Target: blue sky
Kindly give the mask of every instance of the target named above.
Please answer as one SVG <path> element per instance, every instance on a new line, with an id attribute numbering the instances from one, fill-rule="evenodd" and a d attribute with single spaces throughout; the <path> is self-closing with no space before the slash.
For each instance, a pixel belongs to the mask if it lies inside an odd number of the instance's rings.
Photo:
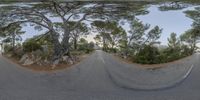
<path id="1" fill-rule="evenodd" d="M 169 37 L 170 33 L 174 32 L 178 34 L 179 35 L 183 33 L 187 30 L 191 28 L 192 20 L 190 18 L 186 17 L 183 11 L 190 9 L 190 10 L 194 9 L 194 7 L 190 7 L 182 10 L 170 11 L 168 11 L 162 12 L 158 10 L 158 6 L 157 5 L 153 5 L 148 8 L 148 9 L 150 12 L 150 13 L 146 15 L 138 16 L 136 17 L 145 23 L 151 24 L 151 27 L 153 27 L 157 25 L 162 28 L 163 28 L 163 34 L 161 36 L 160 40 L 163 45 L 167 44 L 167 38 Z M 38 33 L 44 33 L 45 31 L 46 30 L 40 31 L 35 31 L 33 27 L 29 26 L 25 27 L 22 29 L 27 32 L 25 33 L 27 34 L 22 35 L 24 41 L 26 38 L 30 38 L 34 36 L 34 35 L 38 35 Z M 87 37 L 88 41 L 94 41 L 93 39 L 94 35 L 91 35 Z M 56 22 L 61 20 L 58 18 L 52 18 L 52 20 Z M 126 25 L 122 27 L 128 30 L 129 28 L 128 24 L 124 24 Z"/>
<path id="2" fill-rule="evenodd" d="M 163 32 L 161 36 L 160 40 L 162 44 L 167 44 L 167 39 L 170 35 L 173 32 L 177 33 L 178 36 L 183 33 L 187 30 L 191 28 L 192 20 L 190 18 L 186 17 L 184 13 L 182 13 L 186 10 L 192 10 L 195 8 L 193 7 L 189 7 L 185 9 L 181 10 L 169 11 L 163 11 L 165 12 L 159 11 L 159 10 L 157 5 L 153 5 L 147 9 L 151 12 L 147 15 L 141 16 L 137 16 L 137 18 L 138 18 L 145 23 L 151 24 L 151 27 L 153 27 L 157 25 L 162 28 L 163 28 Z"/>

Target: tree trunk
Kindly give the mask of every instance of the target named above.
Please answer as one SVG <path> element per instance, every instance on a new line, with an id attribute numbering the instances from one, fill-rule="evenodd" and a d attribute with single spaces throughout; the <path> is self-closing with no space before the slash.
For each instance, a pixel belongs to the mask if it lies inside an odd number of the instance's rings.
<path id="1" fill-rule="evenodd" d="M 77 50 L 77 40 L 78 39 L 74 38 L 74 49 Z"/>
<path id="2" fill-rule="evenodd" d="M 13 53 L 15 50 L 15 33 L 13 33 L 12 36 L 12 43 Z"/>
<path id="3" fill-rule="evenodd" d="M 70 48 L 69 41 L 70 36 L 69 38 L 70 33 L 69 29 L 65 26 L 64 27 L 64 33 L 63 38 L 61 44 L 58 39 L 59 39 L 59 34 L 54 31 L 53 33 L 53 37 L 52 37 L 54 45 L 54 51 L 52 59 L 53 69 L 55 66 L 55 65 L 59 64 L 60 60 L 63 56 L 64 54 L 68 54 L 68 55 L 70 59 L 72 58 L 69 52 L 69 46 Z"/>
<path id="4" fill-rule="evenodd" d="M 106 47 L 105 38 L 103 36 L 103 50 L 106 51 Z"/>
<path id="5" fill-rule="evenodd" d="M 52 42 L 53 42 L 53 50 L 54 51 L 52 56 L 52 64 L 54 64 L 55 65 L 59 63 L 59 59 L 61 58 L 61 55 L 63 51 L 62 51 L 63 50 L 61 45 L 58 39 L 59 37 L 58 33 L 55 32 L 52 32 L 52 37 L 51 38 L 52 38 Z M 56 64 L 55 61 L 57 61 Z M 58 61 L 57 60 L 58 60 Z"/>

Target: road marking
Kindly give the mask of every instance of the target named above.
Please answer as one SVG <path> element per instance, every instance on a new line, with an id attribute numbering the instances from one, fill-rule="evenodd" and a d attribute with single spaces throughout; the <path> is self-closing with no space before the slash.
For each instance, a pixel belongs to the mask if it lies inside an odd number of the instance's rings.
<path id="1" fill-rule="evenodd" d="M 102 62 L 105 64 L 105 62 L 103 58 L 101 57 Z"/>
<path id="2" fill-rule="evenodd" d="M 189 69 L 187 73 L 183 76 L 183 79 L 185 79 L 191 72 L 194 66 L 193 64 Z"/>
<path id="3" fill-rule="evenodd" d="M 97 54 L 98 56 L 98 57 L 103 63 L 104 64 L 105 64 L 105 60 L 103 59 L 102 54 L 99 50 Z"/>

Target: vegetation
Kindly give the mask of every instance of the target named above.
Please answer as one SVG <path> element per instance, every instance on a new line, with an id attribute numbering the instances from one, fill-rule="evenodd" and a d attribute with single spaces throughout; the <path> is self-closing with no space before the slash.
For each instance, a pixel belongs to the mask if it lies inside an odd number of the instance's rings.
<path id="1" fill-rule="evenodd" d="M 116 46 L 117 48 L 120 41 L 126 34 L 124 30 L 121 26 L 118 26 L 118 23 L 113 21 L 114 22 L 105 21 L 107 22 L 101 21 L 94 21 L 92 24 L 92 25 L 96 31 L 100 32 L 98 33 L 94 39 L 95 39 L 97 43 L 103 46 L 103 50 L 106 51 L 116 52 Z"/>
<path id="2" fill-rule="evenodd" d="M 177 37 L 176 33 L 171 33 L 170 37 L 168 39 L 168 46 L 165 48 L 159 49 L 160 40 L 159 42 L 158 40 L 159 38 L 162 33 L 162 29 L 161 29 L 157 26 L 151 29 L 149 24 L 144 24 L 140 21 L 137 18 L 130 23 L 130 27 L 129 34 L 124 31 L 123 30 L 119 31 L 116 32 L 119 37 L 117 37 L 119 42 L 115 42 L 117 46 L 115 53 L 117 52 L 120 53 L 123 58 L 131 58 L 133 62 L 145 64 L 154 64 L 170 62 L 187 56 L 191 55 L 196 52 L 197 48 L 197 46 L 196 46 L 200 39 L 199 36 L 199 31 L 195 28 L 189 30 L 184 33 L 179 37 Z M 112 28 L 108 28 L 107 26 L 111 27 L 115 25 L 115 23 L 102 22 L 98 21 L 100 22 L 96 22 L 96 26 L 94 23 L 94 25 L 100 33 L 96 35 L 95 39 L 97 43 L 102 44 L 103 50 L 108 52 L 109 49 L 112 49 L 112 46 L 110 46 L 112 39 L 110 34 L 116 30 L 116 28 L 121 29 L 121 27 Z M 118 34 L 123 33 L 123 36 Z"/>
<path id="3" fill-rule="evenodd" d="M 68 2 L 64 3 L 51 0 L 48 2 L 42 2 L 28 6 L 5 6 L 0 9 L 1 16 L 0 14 L 0 33 L 1 31 L 0 37 L 4 37 L 3 43 L 5 43 L 7 51 L 17 51 L 16 41 L 21 40 L 20 35 L 24 33 L 22 30 L 23 25 L 31 25 L 36 30 L 40 31 L 45 29 L 47 31 L 44 34 L 38 35 L 23 42 L 21 46 L 23 49 L 24 54 L 34 52 L 38 50 L 44 51 L 44 46 L 47 46 L 48 54 L 45 54 L 50 61 L 51 64 L 59 64 L 59 62 L 62 62 L 63 57 L 68 56 L 73 62 L 74 60 L 73 56 L 79 55 L 76 53 L 89 53 L 93 51 L 95 46 L 98 45 L 105 51 L 108 52 L 120 54 L 123 58 L 130 58 L 134 62 L 145 64 L 152 64 L 163 63 L 173 61 L 192 54 L 196 52 L 198 48 L 197 45 L 200 39 L 200 24 L 199 20 L 200 8 L 196 8 L 195 10 L 185 12 L 188 17 L 194 20 L 192 28 L 184 33 L 179 37 L 175 33 L 171 33 L 170 37 L 168 39 L 168 47 L 160 49 L 160 43 L 159 39 L 162 33 L 162 29 L 158 26 L 151 27 L 149 24 L 145 24 L 134 16 L 139 15 L 143 15 L 148 13 L 147 8 L 148 3 L 117 3 L 116 4 L 112 3 L 98 2 L 94 3 L 86 2 Z M 182 9 L 186 7 L 184 4 L 177 2 L 173 2 L 162 5 L 158 8 L 162 11 L 175 10 Z M 95 39 L 96 43 L 88 42 L 84 37 L 90 34 L 88 33 L 96 33 Z M 122 26 L 124 22 L 130 25 L 130 30 L 125 30 Z M 62 20 L 58 22 L 54 22 L 51 18 L 58 18 Z M 91 6 L 87 5 L 91 4 Z"/>
<path id="4" fill-rule="evenodd" d="M 94 43 L 92 42 L 88 43 L 88 41 L 86 39 L 82 38 L 79 40 L 78 49 L 80 51 L 84 51 L 82 52 L 88 53 L 92 52 L 94 49 Z"/>

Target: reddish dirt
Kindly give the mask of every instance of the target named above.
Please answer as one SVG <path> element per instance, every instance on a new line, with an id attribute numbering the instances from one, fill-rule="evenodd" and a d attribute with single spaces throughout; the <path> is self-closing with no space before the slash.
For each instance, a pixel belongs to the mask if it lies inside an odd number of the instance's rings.
<path id="1" fill-rule="evenodd" d="M 116 55 L 113 56 L 118 60 L 125 62 L 125 63 L 137 65 L 137 66 L 149 69 L 157 69 L 165 66 L 169 64 L 176 63 L 181 63 L 182 60 L 185 59 L 189 58 L 190 56 L 185 57 L 178 60 L 172 61 L 172 62 L 157 64 L 144 64 L 134 63 L 133 60 L 132 62 L 130 58 L 124 59 L 123 58 Z"/>
<path id="2" fill-rule="evenodd" d="M 12 62 L 13 63 L 25 68 L 30 69 L 34 71 L 46 71 L 50 72 L 48 71 L 62 70 L 70 67 L 79 63 L 91 54 L 85 54 L 80 56 L 80 61 L 77 62 L 73 64 L 65 64 L 67 63 L 58 64 L 53 70 L 51 65 L 43 65 L 41 66 L 36 64 L 30 65 L 25 66 L 25 65 L 20 64 L 18 59 L 10 57 L 7 57 L 3 56 Z"/>

